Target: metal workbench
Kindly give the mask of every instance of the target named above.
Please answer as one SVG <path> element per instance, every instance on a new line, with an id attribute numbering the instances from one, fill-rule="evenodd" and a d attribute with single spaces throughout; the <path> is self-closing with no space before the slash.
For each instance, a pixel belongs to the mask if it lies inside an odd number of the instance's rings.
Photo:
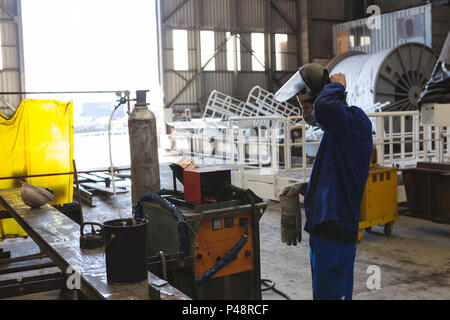
<path id="1" fill-rule="evenodd" d="M 23 203 L 20 188 L 0 190 L 0 203 L 6 208 L 8 212 L 37 244 L 41 247 L 60 269 L 65 273 L 70 265 L 80 273 L 81 286 L 80 290 L 83 296 L 89 299 L 128 300 L 146 300 L 150 299 L 175 300 L 189 300 L 190 298 L 168 284 L 158 287 L 151 282 L 160 279 L 149 271 L 148 279 L 137 283 L 123 284 L 108 284 L 106 276 L 106 266 L 104 249 L 88 250 L 83 250 L 79 248 L 80 226 L 69 218 L 48 204 L 38 209 L 32 209 Z"/>

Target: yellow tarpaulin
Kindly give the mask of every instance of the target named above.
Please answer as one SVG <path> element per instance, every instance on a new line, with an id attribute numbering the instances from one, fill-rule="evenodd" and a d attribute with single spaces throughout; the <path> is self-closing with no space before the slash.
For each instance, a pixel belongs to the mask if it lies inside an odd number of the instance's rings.
<path id="1" fill-rule="evenodd" d="M 0 112 L 0 177 L 35 175 L 54 173 L 68 173 L 73 171 L 73 103 L 50 100 L 41 100 L 25 99 L 19 106 L 10 120 Z M 49 188 L 54 190 L 54 200 L 49 204 L 63 204 L 72 202 L 73 192 L 73 175 L 62 175 L 60 176 L 40 177 L 24 179 L 26 182 L 37 186 Z M 13 219 L 0 219 L 0 240 L 10 235 L 27 235 Z M 21 187 L 20 181 L 15 180 L 0 180 L 0 189 Z M 0 206 L 0 211 L 5 209 Z"/>

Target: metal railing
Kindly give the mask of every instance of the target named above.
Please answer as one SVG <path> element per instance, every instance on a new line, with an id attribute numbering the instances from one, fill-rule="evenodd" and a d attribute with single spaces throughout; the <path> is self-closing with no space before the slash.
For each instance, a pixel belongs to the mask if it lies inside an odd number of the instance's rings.
<path id="1" fill-rule="evenodd" d="M 251 187 L 258 193 L 258 189 L 265 189 L 258 194 L 272 199 L 278 199 L 278 193 L 284 185 L 297 181 L 307 181 L 311 172 L 314 156 L 318 149 L 323 132 L 304 123 L 302 117 L 297 115 L 285 117 L 277 116 L 230 117 L 227 122 L 228 126 L 222 122 L 219 128 L 207 130 L 192 130 L 183 134 L 187 142 L 183 153 L 202 158 L 207 157 L 220 159 L 235 168 L 234 174 L 237 185 L 244 187 Z M 450 134 L 449 127 L 441 127 L 420 124 L 418 111 L 408 111 L 404 112 L 376 112 L 367 114 L 373 124 L 373 144 L 377 148 L 378 164 L 382 166 L 399 166 L 400 168 L 414 166 L 420 161 L 435 162 L 441 162 L 450 161 L 450 148 L 449 144 Z"/>
<path id="2" fill-rule="evenodd" d="M 312 159 L 315 151 L 320 143 L 320 132 L 314 133 L 311 127 L 303 124 L 302 117 L 270 117 L 230 118 L 231 135 L 237 137 L 239 147 L 236 149 L 238 162 L 233 164 L 237 170 L 238 183 L 247 186 L 249 181 L 272 184 L 273 192 L 266 192 L 273 200 L 278 197 L 277 192 L 286 184 L 296 181 L 308 181 L 312 166 Z M 448 127 L 440 127 L 429 125 L 424 125 L 419 122 L 419 111 L 409 111 L 407 112 L 379 112 L 367 114 L 375 124 L 373 139 L 374 146 L 377 148 L 378 164 L 382 166 L 397 166 L 401 167 L 415 166 L 418 161 L 441 162 L 450 161 L 450 151 L 449 142 L 450 132 Z M 268 128 L 266 136 L 262 136 L 258 125 L 258 134 L 251 138 L 244 135 L 246 129 L 243 123 L 253 120 L 259 124 L 260 120 L 276 122 L 277 126 Z M 301 127 L 301 137 L 296 139 L 292 136 L 296 127 Z M 271 170 L 258 171 L 255 175 L 250 169 L 263 168 Z M 264 158 L 259 155 L 263 152 L 271 156 Z M 251 143 L 254 147 L 253 152 L 251 147 L 243 148 Z M 266 177 L 270 175 L 277 177 L 270 180 Z M 254 184 L 257 191 L 258 185 Z M 308 148 L 313 150 L 308 152 Z M 255 154 L 259 156 L 255 158 Z"/>
<path id="3" fill-rule="evenodd" d="M 414 166 L 418 161 L 439 162 L 448 161 L 450 157 L 448 139 L 449 127 L 443 127 L 421 124 L 419 120 L 419 111 L 406 111 L 404 112 L 387 112 L 371 113 L 367 114 L 370 118 L 375 119 L 375 127 L 374 144 L 377 148 L 378 158 L 379 163 L 386 166 L 397 165 L 401 167 Z"/>
<path id="4" fill-rule="evenodd" d="M 225 94 L 215 90 L 211 92 L 211 93 L 208 99 L 203 116 L 203 119 L 215 118 L 216 119 L 226 120 L 230 117 L 237 116 L 250 116 L 254 114 L 248 110 L 247 110 L 244 102 Z"/>
<path id="5" fill-rule="evenodd" d="M 247 97 L 246 105 L 256 111 L 252 116 L 274 116 L 278 115 L 286 117 L 293 116 L 297 116 L 301 115 L 301 110 L 297 107 L 287 102 L 280 102 L 274 99 L 274 94 L 265 90 L 258 86 L 254 86 Z"/>

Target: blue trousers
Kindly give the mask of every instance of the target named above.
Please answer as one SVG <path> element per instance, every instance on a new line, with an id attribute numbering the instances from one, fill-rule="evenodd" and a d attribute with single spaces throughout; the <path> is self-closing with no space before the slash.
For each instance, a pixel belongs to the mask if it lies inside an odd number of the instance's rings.
<path id="1" fill-rule="evenodd" d="M 354 276 L 354 264 L 356 253 L 356 244 L 329 239 L 318 235 L 310 234 L 310 258 L 312 279 L 313 295 L 313 300 L 351 300 L 352 296 Z"/>

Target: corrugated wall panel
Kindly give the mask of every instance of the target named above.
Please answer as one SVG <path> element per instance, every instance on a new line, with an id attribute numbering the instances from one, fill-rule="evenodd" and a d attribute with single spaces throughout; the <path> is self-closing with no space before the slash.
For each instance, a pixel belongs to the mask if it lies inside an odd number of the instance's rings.
<path id="1" fill-rule="evenodd" d="M 17 28 L 15 24 L 11 23 L 1 23 L 1 27 L 2 45 L 5 46 L 16 46 L 17 44 Z"/>
<path id="2" fill-rule="evenodd" d="M 265 15 L 265 0 L 239 0 L 239 15 L 240 27 L 244 29 L 250 29 L 256 32 L 264 32 L 266 24 Z"/>
<path id="3" fill-rule="evenodd" d="M 432 6 L 432 48 L 439 54 L 441 51 L 446 39 L 447 35 L 450 30 L 450 6 Z"/>
<path id="4" fill-rule="evenodd" d="M 165 103 L 169 103 L 186 85 L 186 81 L 175 73 L 166 73 L 165 82 Z M 176 106 L 173 107 L 179 110 L 183 110 L 187 107 L 192 107 L 191 103 L 195 103 L 198 101 L 197 94 L 197 89 L 198 85 L 197 83 L 201 81 L 201 78 L 199 77 L 185 89 L 176 102 Z M 193 72 L 177 71 L 180 75 L 189 80 L 193 77 L 195 73 Z"/>
<path id="5" fill-rule="evenodd" d="M 347 0 L 335 0 L 331 1 L 327 0 L 315 0 L 311 2 L 311 10 L 312 18 L 322 19 L 337 20 L 342 20 L 340 21 L 346 20 L 348 13 L 346 9 L 346 4 Z"/>
<path id="6" fill-rule="evenodd" d="M 252 69 L 252 56 L 243 43 L 247 44 L 247 46 L 251 47 L 251 34 L 247 33 L 242 33 L 240 36 L 242 42 L 240 47 L 241 49 L 241 70 L 246 71 L 251 71 Z"/>
<path id="7" fill-rule="evenodd" d="M 216 70 L 221 71 L 226 71 L 227 69 L 227 46 L 225 43 L 221 48 L 215 59 L 215 66 Z M 215 48 L 218 48 L 226 39 L 226 33 L 220 32 L 216 32 L 215 35 Z M 229 41 L 233 41 L 231 38 Z"/>
<path id="8" fill-rule="evenodd" d="M 232 0 L 207 0 L 203 2 L 203 27 L 212 29 L 215 28 L 231 29 L 233 25 L 233 17 L 234 13 L 232 12 L 233 8 L 232 4 Z"/>
<path id="9" fill-rule="evenodd" d="M 200 50 L 199 46 L 197 45 L 198 39 L 197 40 L 198 33 L 194 31 L 189 31 L 187 32 L 188 36 L 188 52 L 189 70 L 197 70 L 202 66 L 198 65 L 202 62 L 197 60 L 197 50 Z"/>
<path id="10" fill-rule="evenodd" d="M 166 71 L 167 69 L 171 70 L 174 68 L 173 47 L 173 35 L 171 31 L 168 31 L 163 34 L 163 38 L 162 41 L 164 44 L 165 51 L 163 53 L 165 57 L 164 62 L 165 63 L 164 68 Z"/>
<path id="11" fill-rule="evenodd" d="M 17 49 L 14 47 L 3 47 L 3 68 L 8 70 L 15 69 L 16 72 L 19 72 L 19 68 L 20 66 L 19 62 L 19 58 L 17 55 Z"/>
<path id="12" fill-rule="evenodd" d="M 202 103 L 205 105 L 210 94 L 213 90 L 217 90 L 225 94 L 232 96 L 233 94 L 233 90 L 234 76 L 233 72 L 205 72 L 203 76 L 203 84 Z"/>
<path id="13" fill-rule="evenodd" d="M 297 6 L 295 0 L 280 0 L 275 2 L 277 6 L 295 27 L 297 27 Z M 272 31 L 278 33 L 288 33 L 292 34 L 294 31 L 285 20 L 281 15 L 275 12 L 271 16 L 272 18 L 271 23 Z"/>
<path id="14" fill-rule="evenodd" d="M 236 97 L 241 99 L 245 101 L 245 100 L 249 93 L 252 88 L 257 85 L 267 90 L 267 77 L 266 73 L 262 72 L 253 72 L 251 73 L 239 73 L 238 78 L 238 86 L 237 84 L 238 91 Z"/>
<path id="15" fill-rule="evenodd" d="M 6 10 L 0 10 L 0 18 L 3 19 L 10 19 L 11 17 L 9 13 L 8 15 L 8 12 L 11 13 L 13 15 L 17 15 L 17 9 L 15 0 L 0 0 L 0 5 L 3 9 L 4 8 L 9 12 L 4 11 Z"/>
<path id="16" fill-rule="evenodd" d="M 194 1 L 189 0 L 174 14 L 166 21 L 166 26 L 185 27 L 195 26 L 194 6 Z M 186 0 L 171 0 L 169 1 L 163 1 L 164 13 L 162 19 L 164 19 L 170 15 L 178 6 L 182 4 Z"/>
<path id="17" fill-rule="evenodd" d="M 22 87 L 22 62 L 21 51 L 19 47 L 21 44 L 19 41 L 18 26 L 14 21 L 15 18 L 10 15 L 17 15 L 17 1 L 11 0 L 0 0 L 0 7 L 6 10 L 0 9 L 0 19 L 6 21 L 0 23 L 0 31 L 1 37 L 3 70 L 0 70 L 0 91 L 5 92 L 20 92 L 25 90 Z M 0 112 L 6 112 L 8 116 L 13 114 L 8 112 L 9 108 L 4 105 L 6 104 L 11 106 L 15 109 L 20 103 L 23 98 L 19 95 L 4 95 L 0 97 Z M 17 21 L 21 21 L 18 17 Z"/>
<path id="18" fill-rule="evenodd" d="M 316 58 L 328 58 L 333 51 L 333 28 L 334 22 L 324 21 L 312 21 L 311 26 L 311 34 L 313 35 L 313 39 L 310 44 L 310 51 L 312 56 Z"/>
<path id="19" fill-rule="evenodd" d="M 299 66 L 298 64 L 297 49 L 298 51 L 297 44 L 297 40 L 296 36 L 293 36 L 289 35 L 288 38 L 288 43 L 287 54 L 285 55 L 288 59 L 287 64 L 287 70 L 290 71 L 296 70 Z"/>

